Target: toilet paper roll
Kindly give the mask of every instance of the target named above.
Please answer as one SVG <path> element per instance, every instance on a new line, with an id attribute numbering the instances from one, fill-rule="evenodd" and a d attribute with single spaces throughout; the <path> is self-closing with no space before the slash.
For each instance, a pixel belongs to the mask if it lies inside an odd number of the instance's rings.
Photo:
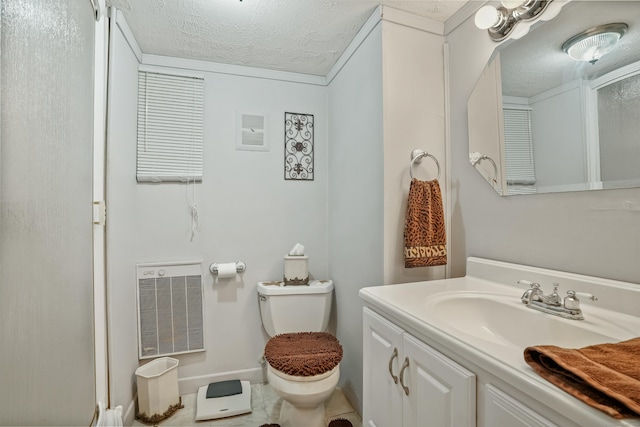
<path id="1" fill-rule="evenodd" d="M 237 263 L 234 262 L 230 263 L 224 263 L 218 264 L 218 278 L 235 278 L 237 271 L 236 264 Z"/>

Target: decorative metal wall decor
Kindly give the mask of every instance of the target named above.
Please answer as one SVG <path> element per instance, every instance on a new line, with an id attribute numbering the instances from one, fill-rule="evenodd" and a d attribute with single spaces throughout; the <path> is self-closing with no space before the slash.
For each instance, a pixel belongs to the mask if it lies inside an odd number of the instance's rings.
<path id="1" fill-rule="evenodd" d="M 314 116 L 309 114 L 289 113 L 285 111 L 285 180 L 314 180 Z"/>

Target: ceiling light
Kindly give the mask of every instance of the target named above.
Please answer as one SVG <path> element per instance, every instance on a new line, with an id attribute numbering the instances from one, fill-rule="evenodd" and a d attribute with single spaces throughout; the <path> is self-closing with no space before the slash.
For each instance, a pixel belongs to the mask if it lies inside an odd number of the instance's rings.
<path id="1" fill-rule="evenodd" d="M 621 23 L 612 23 L 598 26 L 582 32 L 572 37 L 563 44 L 562 49 L 573 59 L 579 61 L 585 61 L 593 64 L 604 55 L 613 49 L 628 28 L 627 24 Z"/>

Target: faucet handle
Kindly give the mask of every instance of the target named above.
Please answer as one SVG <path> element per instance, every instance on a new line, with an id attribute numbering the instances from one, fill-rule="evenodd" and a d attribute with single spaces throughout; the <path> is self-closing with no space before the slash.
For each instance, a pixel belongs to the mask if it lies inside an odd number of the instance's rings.
<path id="1" fill-rule="evenodd" d="M 576 296 L 589 299 L 594 302 L 598 301 L 598 297 L 592 294 L 583 292 L 574 292 Z"/>
<path id="2" fill-rule="evenodd" d="M 563 299 L 558 293 L 559 283 L 555 282 L 553 284 L 553 290 L 550 295 L 546 297 L 546 303 L 558 306 L 562 305 L 563 301 Z"/>
<path id="3" fill-rule="evenodd" d="M 553 290 L 550 295 L 550 297 L 555 298 L 556 301 L 560 303 L 562 302 L 562 299 L 558 293 L 559 283 L 555 282 L 553 284 Z"/>
<path id="4" fill-rule="evenodd" d="M 564 305 L 566 309 L 575 310 L 580 309 L 580 301 L 577 296 L 587 298 L 595 302 L 599 299 L 593 295 L 588 293 L 578 292 L 571 290 L 567 291 L 567 296 L 564 300 Z"/>
<path id="5" fill-rule="evenodd" d="M 580 308 L 580 302 L 576 295 L 576 291 L 569 290 L 568 292 L 567 290 L 567 295 L 564 299 L 564 305 L 565 309 L 572 310 L 579 310 Z"/>

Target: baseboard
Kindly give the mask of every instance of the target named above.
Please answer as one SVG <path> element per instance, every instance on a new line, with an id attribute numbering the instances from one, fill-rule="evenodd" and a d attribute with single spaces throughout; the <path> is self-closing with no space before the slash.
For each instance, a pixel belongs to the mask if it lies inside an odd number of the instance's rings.
<path id="1" fill-rule="evenodd" d="M 213 382 L 223 381 L 236 379 L 249 381 L 253 384 L 258 383 L 263 383 L 267 382 L 266 377 L 266 372 L 260 367 L 228 372 L 207 375 L 182 378 L 178 379 L 179 387 L 179 391 L 180 395 L 196 393 L 199 388 Z"/>
<path id="2" fill-rule="evenodd" d="M 135 419 L 135 411 L 136 409 L 137 393 L 129 404 L 123 414 L 123 426 L 132 426 Z"/>
<path id="3" fill-rule="evenodd" d="M 341 386 L 342 391 L 349 402 L 354 409 L 361 418 L 362 416 L 362 403 L 352 388 L 350 383 L 346 383 Z"/>

